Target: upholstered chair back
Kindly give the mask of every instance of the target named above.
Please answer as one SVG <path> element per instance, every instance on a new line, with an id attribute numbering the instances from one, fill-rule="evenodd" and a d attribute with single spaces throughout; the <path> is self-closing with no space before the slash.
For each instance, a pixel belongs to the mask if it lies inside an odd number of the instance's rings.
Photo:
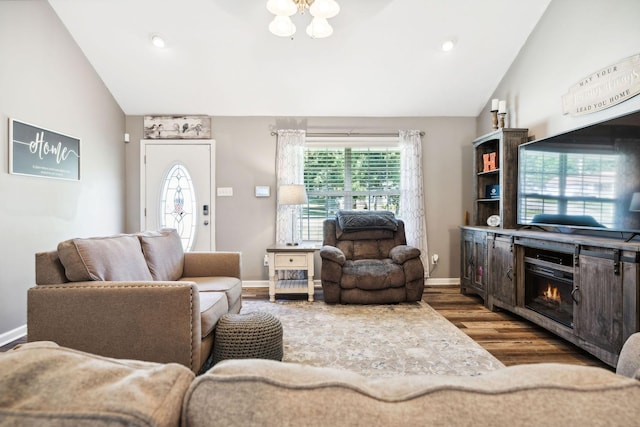
<path id="1" fill-rule="evenodd" d="M 337 247 L 343 252 L 347 260 L 376 259 L 380 259 L 389 258 L 389 253 L 391 249 L 399 245 L 407 245 L 403 220 L 396 219 L 397 227 L 395 231 L 388 229 L 374 229 L 348 232 L 341 229 L 336 218 L 324 220 L 323 231 L 323 245 L 328 245 Z"/>

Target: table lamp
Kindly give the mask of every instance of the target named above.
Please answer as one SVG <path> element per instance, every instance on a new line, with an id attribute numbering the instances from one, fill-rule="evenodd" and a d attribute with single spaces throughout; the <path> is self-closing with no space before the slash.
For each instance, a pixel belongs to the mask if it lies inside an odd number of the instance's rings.
<path id="1" fill-rule="evenodd" d="M 298 245 L 295 233 L 295 212 L 296 206 L 306 204 L 308 200 L 304 185 L 281 185 L 278 190 L 278 205 L 286 205 L 290 206 L 291 212 L 291 241 L 285 243 L 289 246 L 294 246 Z"/>

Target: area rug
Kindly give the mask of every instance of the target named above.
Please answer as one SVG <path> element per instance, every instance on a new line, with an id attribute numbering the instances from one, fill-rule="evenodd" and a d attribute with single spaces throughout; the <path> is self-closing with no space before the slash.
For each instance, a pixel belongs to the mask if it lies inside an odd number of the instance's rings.
<path id="1" fill-rule="evenodd" d="M 241 313 L 260 311 L 270 313 L 279 318 L 283 325 L 284 361 L 324 367 L 345 368 L 369 377 L 379 377 L 418 374 L 439 374 L 473 376 L 503 367 L 502 363 L 424 302 L 389 305 L 329 305 L 321 301 L 285 300 L 276 302 L 244 300 Z"/>

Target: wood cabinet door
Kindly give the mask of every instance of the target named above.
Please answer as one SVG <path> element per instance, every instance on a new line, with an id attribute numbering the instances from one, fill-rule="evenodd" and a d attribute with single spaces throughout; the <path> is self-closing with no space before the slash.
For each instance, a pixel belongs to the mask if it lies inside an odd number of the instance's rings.
<path id="1" fill-rule="evenodd" d="M 484 299 L 486 298 L 487 268 L 487 233 L 481 231 L 469 230 L 463 230 L 461 237 L 461 269 L 460 276 L 461 292 L 466 293 L 471 292 L 476 293 Z"/>
<path id="2" fill-rule="evenodd" d="M 623 280 L 624 268 L 615 268 L 614 260 L 601 257 L 579 255 L 579 267 L 575 269 L 574 282 L 574 331 L 577 336 L 608 351 L 619 352 L 623 343 Z"/>
<path id="3" fill-rule="evenodd" d="M 473 248 L 473 242 L 474 232 L 463 230 L 461 234 L 461 269 L 460 273 L 461 289 L 464 293 L 467 287 L 471 286 L 475 260 L 474 261 Z"/>
<path id="4" fill-rule="evenodd" d="M 489 267 L 489 278 L 490 294 L 493 299 L 500 301 L 511 306 L 515 306 L 516 302 L 513 243 L 509 237 L 494 236 L 488 243 L 488 249 L 489 257 L 488 261 Z"/>
<path id="5" fill-rule="evenodd" d="M 487 261 L 486 263 L 487 254 L 486 233 L 479 232 L 474 234 L 473 252 L 474 256 L 473 285 L 476 288 L 484 291 L 486 289 Z"/>

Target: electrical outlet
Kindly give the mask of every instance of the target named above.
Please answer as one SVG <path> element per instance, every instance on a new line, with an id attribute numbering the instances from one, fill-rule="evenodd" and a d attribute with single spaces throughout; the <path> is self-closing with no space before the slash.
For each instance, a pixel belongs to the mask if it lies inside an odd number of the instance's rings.
<path id="1" fill-rule="evenodd" d="M 266 254 L 264 255 L 263 264 L 266 267 L 270 266 L 269 265 L 269 261 L 268 254 Z"/>
<path id="2" fill-rule="evenodd" d="M 432 264 L 436 265 L 437 264 L 439 259 L 439 255 L 437 254 L 433 254 L 432 257 Z"/>

